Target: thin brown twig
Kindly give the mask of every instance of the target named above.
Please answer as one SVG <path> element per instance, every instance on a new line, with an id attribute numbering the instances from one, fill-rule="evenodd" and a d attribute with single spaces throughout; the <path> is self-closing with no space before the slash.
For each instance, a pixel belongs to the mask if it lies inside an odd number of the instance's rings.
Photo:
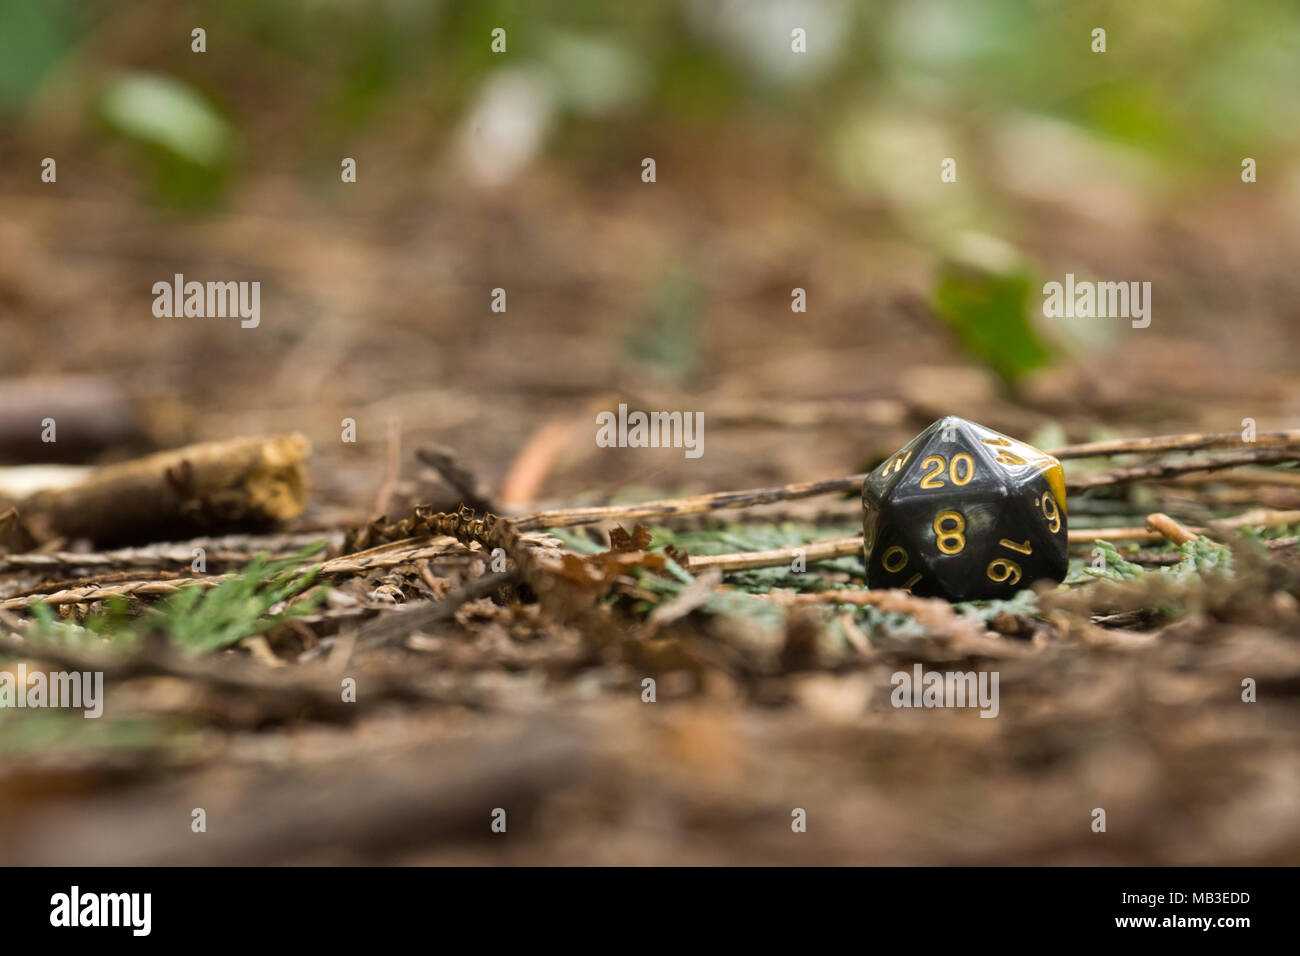
<path id="1" fill-rule="evenodd" d="M 1300 448 L 1275 447 L 1223 453 L 1173 462 L 1158 462 L 1124 467 L 1098 475 L 1066 478 L 1067 491 L 1076 492 L 1098 487 L 1129 483 L 1141 480 L 1155 480 L 1201 472 L 1208 472 L 1255 463 L 1275 463 L 1300 460 Z"/>
<path id="2" fill-rule="evenodd" d="M 235 564 L 246 563 L 261 554 L 268 554 L 271 559 L 287 558 L 307 545 L 342 537 L 336 533 L 300 533 L 258 536 L 244 535 L 196 538 L 189 541 L 97 552 L 35 552 L 0 556 L 0 573 L 12 570 L 36 570 L 73 567 L 120 568 L 192 564 L 195 558 L 194 550 L 202 548 L 207 564 Z"/>
<path id="3" fill-rule="evenodd" d="M 807 563 L 861 555 L 863 543 L 861 535 L 818 540 L 799 545 L 760 551 L 710 555 L 690 556 L 685 570 L 696 573 L 707 568 L 719 568 L 725 571 L 732 571 L 789 565 L 801 556 Z M 1070 546 L 1090 544 L 1095 540 L 1153 543 L 1166 540 L 1160 533 L 1144 528 L 1127 527 L 1119 528 L 1077 529 L 1068 532 Z"/>
<path id="4" fill-rule="evenodd" d="M 863 540 L 861 535 L 843 537 L 813 541 L 799 545 L 759 551 L 712 555 L 689 556 L 685 569 L 694 574 L 709 568 L 718 568 L 729 571 L 790 565 L 800 556 L 808 563 L 843 557 L 861 555 Z"/>
<path id="5" fill-rule="evenodd" d="M 1230 471 L 1215 475 L 1215 483 L 1250 487 L 1269 486 L 1289 488 L 1300 488 L 1300 470 L 1283 470 L 1262 467 L 1258 468 L 1244 467 Z M 1180 485 L 1204 485 L 1204 478 L 1193 475 L 1176 478 L 1172 483 Z"/>
<path id="6" fill-rule="evenodd" d="M 1180 545 L 1198 540 L 1199 535 L 1166 514 L 1157 512 L 1147 515 L 1146 527 L 1150 530 L 1158 533 L 1173 544 Z"/>
<path id="7" fill-rule="evenodd" d="M 118 597 L 155 597 L 173 594 L 185 587 L 215 587 L 223 581 L 231 579 L 234 575 L 221 575 L 202 578 L 187 578 L 176 583 L 153 581 L 126 582 L 107 586 L 94 585 L 63 589 L 50 593 L 36 593 L 18 596 L 0 602 L 0 610 L 26 610 L 37 604 L 60 605 L 96 602 Z"/>
<path id="8" fill-rule="evenodd" d="M 553 527 L 565 527 L 614 520 L 623 521 L 655 517 L 665 517 L 752 506 L 853 490 L 860 486 L 866 475 L 860 474 L 826 481 L 796 483 L 782 486 L 715 493 L 674 499 L 657 500 L 636 504 L 553 510 L 522 516 L 512 522 L 519 531 Z"/>
<path id="9" fill-rule="evenodd" d="M 1210 433 L 1190 433 L 1175 435 L 1116 439 L 1069 445 L 1052 450 L 1048 453 L 1061 460 L 1129 454 L 1144 454 L 1180 451 L 1202 450 L 1209 448 L 1230 448 L 1253 444 L 1258 447 L 1300 446 L 1300 429 L 1257 433 L 1253 442 L 1245 442 L 1240 432 Z"/>
<path id="10" fill-rule="evenodd" d="M 59 605 L 97 602 L 116 597 L 157 597 L 175 593 L 185 587 L 196 586 L 211 588 L 236 576 L 232 574 L 188 577 L 169 582 L 143 580 L 116 582 L 110 585 L 90 584 L 78 587 L 62 588 L 51 593 L 37 591 L 0 601 L 0 610 L 26 610 L 36 604 Z M 462 558 L 482 554 L 448 542 L 431 543 L 426 539 L 411 539 L 396 542 L 322 562 L 306 564 L 297 569 L 299 573 L 317 572 L 322 575 L 355 574 L 371 569 L 398 566 L 414 560 L 448 558 Z M 524 545 L 534 550 L 545 550 L 545 543 L 537 540 L 535 536 L 524 536 Z"/>
<path id="11" fill-rule="evenodd" d="M 804 544 L 759 551 L 688 557 L 685 569 L 694 574 L 709 567 L 732 571 L 789 565 L 800 556 L 808 563 L 858 555 L 862 552 L 862 536 L 857 535 L 816 540 Z M 1148 517 L 1148 527 L 1088 528 L 1070 529 L 1067 534 L 1070 547 L 1087 546 L 1098 540 L 1110 542 L 1157 543 L 1167 541 L 1195 540 L 1198 535 L 1207 533 L 1207 529 L 1186 527 L 1163 515 L 1154 514 Z M 1273 511 L 1258 509 L 1212 523 L 1214 531 L 1228 531 L 1243 527 L 1279 527 L 1300 523 L 1300 511 Z"/>
<path id="12" fill-rule="evenodd" d="M 434 540 L 413 538 L 361 552 L 332 559 L 319 565 L 319 573 L 324 575 L 345 574 L 358 574 L 372 569 L 394 567 L 415 561 L 470 557 L 476 555 L 484 557 L 482 553 L 471 550 L 452 540 L 435 538 Z"/>
<path id="13" fill-rule="evenodd" d="M 1109 527 L 1070 529 L 1067 534 L 1069 546 L 1073 548 L 1086 547 L 1096 541 L 1115 542 L 1125 542 L 1141 544 L 1157 544 L 1168 540 L 1160 532 L 1144 527 L 1129 526 L 1131 527 Z"/>
<path id="14" fill-rule="evenodd" d="M 687 570 L 693 573 L 704 568 L 715 567 L 728 571 L 790 565 L 801 553 L 807 563 L 860 555 L 863 547 L 861 535 L 837 538 L 817 540 L 800 545 L 760 551 L 713 555 L 692 556 L 688 559 Z M 1127 527 L 1119 528 L 1076 529 L 1068 532 L 1070 546 L 1090 544 L 1095 540 L 1152 543 L 1166 540 L 1160 533 L 1144 528 Z"/>
<path id="15" fill-rule="evenodd" d="M 662 499 L 635 504 L 552 510 L 521 516 L 513 520 L 518 531 L 547 527 L 566 527 L 601 522 L 673 517 L 859 490 L 867 474 L 862 473 L 815 482 L 799 482 L 780 486 L 722 492 L 672 499 Z M 1270 432 L 1257 436 L 1262 447 L 1176 462 L 1129 466 L 1098 475 L 1067 477 L 1066 488 L 1071 492 L 1147 479 L 1155 479 L 1235 467 L 1245 464 L 1300 460 L 1300 432 Z M 1228 443 L 1228 435 L 1191 434 L 1068 446 L 1048 452 L 1055 457 L 1084 457 L 1105 454 L 1170 451 L 1209 447 Z"/>

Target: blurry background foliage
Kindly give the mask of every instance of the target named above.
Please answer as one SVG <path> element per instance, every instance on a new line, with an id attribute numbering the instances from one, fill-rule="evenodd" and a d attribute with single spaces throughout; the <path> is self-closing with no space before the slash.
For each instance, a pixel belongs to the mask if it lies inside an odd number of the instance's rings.
<path id="1" fill-rule="evenodd" d="M 967 348 L 1009 383 L 1048 360 L 1053 346 L 1037 340 L 1032 314 L 1042 277 L 1025 262 L 972 274 L 955 250 L 970 232 L 1013 236 L 1015 205 L 998 201 L 1017 178 L 1046 168 L 1054 188 L 1086 196 L 1089 184 L 1128 176 L 1145 202 L 1171 202 L 1236 170 L 1247 154 L 1263 165 L 1294 146 L 1300 129 L 1286 118 L 1300 97 L 1300 5 L 1291 0 L 1166 0 L 1160 4 L 1040 0 L 664 0 L 645 4 L 597 0 L 229 0 L 207 3 L 0 0 L 0 121 L 70 131 L 90 156 L 102 151 L 151 200 L 163 206 L 219 208 L 254 169 L 291 174 L 318 190 L 337 180 L 340 156 L 369 156 L 378 143 L 411 167 L 457 152 L 480 159 L 473 174 L 488 184 L 503 183 L 542 161 L 576 164 L 578 175 L 606 177 L 682 133 L 703 137 L 724 121 L 797 134 L 820 179 L 847 199 L 872 197 L 899 231 L 949 264 L 936 278 L 933 302 Z M 938 165 L 916 163 L 915 155 L 959 156 L 959 184 L 944 194 L 934 189 Z M 1018 354 L 992 357 L 987 342 L 1013 331 L 1024 345 Z M 196 25 L 207 30 L 208 54 L 191 54 L 189 32 Z M 791 25 L 807 29 L 807 55 L 791 56 Z M 496 27 L 507 28 L 508 55 L 492 53 L 488 35 Z M 1106 28 L 1106 54 L 1091 52 L 1091 30 Z M 660 298 L 677 299 L 689 278 L 670 268 L 674 289 Z M 659 354 L 666 368 L 684 365 L 680 356 Z"/>
<path id="2" fill-rule="evenodd" d="M 1297 138 L 1295 124 L 1277 123 L 1278 109 L 1300 95 L 1300 7 L 1288 0 L 1255 0 L 1245 5 L 1209 0 L 1171 0 L 1160 5 L 941 0 L 671 0 L 641 4 L 610 4 L 600 0 L 226 0 L 220 3 L 137 3 L 126 18 L 116 5 L 63 0 L 0 0 L 0 108 L 11 117 L 29 108 L 43 85 L 62 77 L 95 78 L 103 95 L 115 81 L 121 49 L 148 50 L 148 68 L 173 82 L 178 102 L 205 115 L 230 96 L 234 127 L 280 100 L 299 100 L 294 119 L 308 144 L 378 121 L 412 100 L 429 107 L 431 120 L 453 119 L 493 71 L 535 64 L 548 76 L 566 121 L 660 116 L 707 122 L 743 105 L 777 124 L 794 115 L 827 133 L 875 104 L 947 125 L 974 114 L 984 121 L 1023 110 L 1069 122 L 1085 134 L 1153 152 L 1161 162 L 1192 171 Z M 175 23 L 205 27 L 212 56 L 202 61 L 190 54 L 188 28 L 175 38 L 159 30 Z M 807 55 L 790 56 L 790 24 L 803 26 L 809 34 Z M 509 56 L 492 54 L 487 37 L 495 26 L 508 29 Z M 1088 32 L 1096 25 L 1107 29 L 1108 54 L 1093 55 Z M 139 135 L 139 121 L 117 112 L 111 124 L 120 135 Z M 430 135 L 449 129 L 442 121 L 429 123 Z M 135 34 L 148 27 L 149 45 Z"/>

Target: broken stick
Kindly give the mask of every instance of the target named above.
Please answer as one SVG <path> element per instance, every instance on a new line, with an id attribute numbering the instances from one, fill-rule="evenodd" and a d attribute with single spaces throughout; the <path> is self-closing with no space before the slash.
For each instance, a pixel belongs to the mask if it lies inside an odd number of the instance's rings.
<path id="1" fill-rule="evenodd" d="M 302 513 L 306 500 L 305 460 L 311 447 L 305 438 L 296 434 L 270 438 L 241 438 L 194 445 L 126 462 L 90 469 L 77 482 L 34 492 L 18 500 L 0 500 L 0 510 L 14 505 L 24 526 L 41 542 L 55 538 L 86 539 L 101 547 L 174 540 L 201 534 L 242 531 L 263 531 Z"/>

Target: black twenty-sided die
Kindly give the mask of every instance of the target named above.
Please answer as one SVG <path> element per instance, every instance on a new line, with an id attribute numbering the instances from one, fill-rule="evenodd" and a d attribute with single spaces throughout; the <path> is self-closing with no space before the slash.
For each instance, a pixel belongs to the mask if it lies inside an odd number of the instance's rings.
<path id="1" fill-rule="evenodd" d="M 1063 580 L 1068 566 L 1064 474 L 1059 461 L 1036 448 L 975 423 L 951 415 L 932 424 L 867 476 L 863 486 L 865 575 L 870 588 L 903 588 L 918 596 L 939 596 L 955 601 L 1006 597 L 1040 579 Z"/>

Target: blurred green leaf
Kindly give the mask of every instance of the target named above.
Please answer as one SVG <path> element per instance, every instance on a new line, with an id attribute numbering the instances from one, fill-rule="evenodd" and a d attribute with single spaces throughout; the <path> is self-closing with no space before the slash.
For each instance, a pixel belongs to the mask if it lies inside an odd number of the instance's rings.
<path id="1" fill-rule="evenodd" d="M 943 267 L 935 293 L 935 306 L 938 313 L 949 325 L 967 352 L 984 363 L 1009 384 L 1014 384 L 1025 374 L 1050 363 L 1052 354 L 1029 319 L 1030 300 L 1038 285 L 1026 269 L 1002 271 L 949 262 Z"/>
<path id="2" fill-rule="evenodd" d="M 124 135 L 160 148 L 194 164 L 211 168 L 220 165 L 228 156 L 231 145 L 231 131 L 229 125 L 199 93 L 181 82 L 168 77 L 142 73 L 123 74 L 111 81 L 105 91 L 100 104 L 101 116 L 111 128 Z"/>

